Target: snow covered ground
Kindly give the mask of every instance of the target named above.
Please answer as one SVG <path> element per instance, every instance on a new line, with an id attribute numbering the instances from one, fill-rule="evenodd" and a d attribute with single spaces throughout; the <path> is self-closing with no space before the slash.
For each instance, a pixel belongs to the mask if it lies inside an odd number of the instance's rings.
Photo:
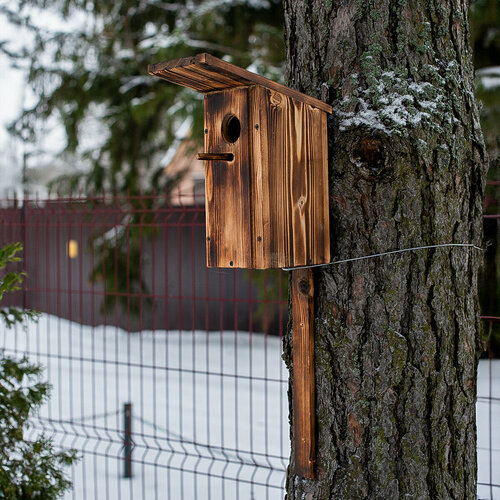
<path id="1" fill-rule="evenodd" d="M 476 74 L 480 82 L 482 87 L 486 90 L 494 90 L 500 88 L 500 66 L 492 66 L 488 67 L 482 68 L 476 71 Z"/>
<path id="2" fill-rule="evenodd" d="M 46 366 L 46 376 L 53 386 L 52 397 L 41 413 L 34 432 L 42 428 L 60 446 L 85 450 L 82 460 L 73 469 L 74 490 L 65 498 L 82 499 L 249 499 L 283 499 L 283 484 L 289 451 L 286 371 L 281 358 L 281 347 L 279 338 L 243 332 L 160 331 L 129 334 L 114 327 L 101 326 L 94 329 L 44 314 L 37 323 L 24 330 L 2 332 L 0 339 L 8 354 L 28 352 L 31 359 Z M 493 488 L 485 484 L 500 482 L 500 361 L 485 361 L 480 362 L 478 396 L 478 439 L 479 481 L 478 498 L 500 498 L 500 487 Z M 133 454 L 133 479 L 123 478 L 123 404 L 132 402 L 134 447 Z"/>
<path id="3" fill-rule="evenodd" d="M 51 399 L 41 412 L 40 423 L 46 433 L 53 435 L 56 444 L 89 452 L 73 470 L 74 491 L 66 498 L 85 499 L 189 499 L 193 498 L 230 499 L 282 499 L 282 485 L 289 452 L 287 386 L 279 338 L 239 332 L 161 331 L 130 334 L 114 327 L 87 327 L 44 314 L 37 324 L 30 325 L 26 331 L 8 331 L 0 335 L 0 345 L 7 347 L 7 354 L 29 352 L 29 358 L 46 366 L 46 376 L 53 386 Z M 123 405 L 132 402 L 133 424 L 133 479 L 123 479 Z"/>

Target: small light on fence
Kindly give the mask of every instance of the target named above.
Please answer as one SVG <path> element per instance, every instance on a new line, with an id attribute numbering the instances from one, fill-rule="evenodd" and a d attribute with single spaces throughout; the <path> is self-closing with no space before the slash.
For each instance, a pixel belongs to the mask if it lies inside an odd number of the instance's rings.
<path id="1" fill-rule="evenodd" d="M 66 249 L 66 253 L 69 258 L 73 259 L 78 257 L 78 242 L 75 240 L 69 240 L 67 243 Z"/>

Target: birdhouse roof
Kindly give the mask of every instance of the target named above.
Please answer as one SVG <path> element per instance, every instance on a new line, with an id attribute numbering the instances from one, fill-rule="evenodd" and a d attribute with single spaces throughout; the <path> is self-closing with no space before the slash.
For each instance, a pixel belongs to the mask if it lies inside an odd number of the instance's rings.
<path id="1" fill-rule="evenodd" d="M 205 53 L 201 53 L 195 56 L 182 58 L 151 65 L 148 66 L 148 73 L 174 83 L 205 93 L 220 90 L 236 87 L 258 85 L 281 93 L 299 101 L 303 102 L 327 112 L 332 113 L 331 106 L 319 100 L 268 79 Z"/>

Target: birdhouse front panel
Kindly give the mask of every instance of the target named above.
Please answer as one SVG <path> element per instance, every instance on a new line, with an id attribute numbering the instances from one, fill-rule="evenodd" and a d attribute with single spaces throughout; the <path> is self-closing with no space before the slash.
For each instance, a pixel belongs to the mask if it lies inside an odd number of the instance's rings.
<path id="1" fill-rule="evenodd" d="M 311 97 L 209 55 L 201 54 L 149 66 L 149 72 L 158 77 L 205 93 L 204 118 L 205 137 L 204 151 L 197 156 L 205 162 L 207 251 L 207 263 L 208 267 L 258 268 L 291 267 L 328 263 L 330 258 L 329 212 L 328 199 L 327 113 L 331 113 L 331 106 Z"/>
<path id="2" fill-rule="evenodd" d="M 227 267 L 252 268 L 251 240 L 250 159 L 248 125 L 248 87 L 233 89 L 210 93 L 205 96 L 204 109 L 205 118 L 204 151 L 215 158 L 222 153 L 230 155 L 227 160 L 217 159 L 205 160 L 206 231 L 207 243 L 207 266 L 212 267 Z"/>

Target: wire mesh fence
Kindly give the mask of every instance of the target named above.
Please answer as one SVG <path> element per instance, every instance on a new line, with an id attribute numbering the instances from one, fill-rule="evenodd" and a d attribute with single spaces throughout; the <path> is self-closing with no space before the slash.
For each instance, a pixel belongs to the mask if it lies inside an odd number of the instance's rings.
<path id="1" fill-rule="evenodd" d="M 39 321 L 13 331 L 2 330 L 0 341 L 7 354 L 25 354 L 45 367 L 45 376 L 52 385 L 52 396 L 35 420 L 31 432 L 51 435 L 57 447 L 78 449 L 83 459 L 70 470 L 74 487 L 68 499 L 174 499 L 283 499 L 285 474 L 289 456 L 287 374 L 281 356 L 281 340 L 287 321 L 287 274 L 283 272 L 212 269 L 206 268 L 204 206 L 198 197 L 155 193 L 135 196 L 113 193 L 105 195 L 0 200 L 0 245 L 18 240 L 24 244 L 24 259 L 20 266 L 27 271 L 26 288 L 6 298 L 2 304 L 30 308 L 42 312 Z M 478 428 L 479 498 L 500 498 L 498 468 L 500 464 L 499 406 L 500 396 L 500 363 L 491 355 L 480 361 L 478 392 Z M 486 328 L 495 328 L 498 316 L 484 316 Z"/>
<path id="2" fill-rule="evenodd" d="M 52 435 L 57 446 L 79 449 L 83 458 L 72 470 L 74 488 L 69 498 L 160 498 L 281 498 L 285 469 L 289 453 L 285 370 L 281 358 L 281 337 L 286 320 L 286 281 L 280 272 L 207 269 L 205 259 L 204 208 L 201 204 L 182 205 L 182 196 L 176 196 L 176 205 L 163 193 L 140 196 L 116 195 L 3 201 L 0 211 L 0 242 L 21 241 L 24 246 L 24 268 L 27 272 L 26 289 L 9 298 L 11 304 L 42 311 L 39 321 L 17 331 L 3 331 L 2 345 L 10 355 L 24 353 L 46 367 L 45 375 L 53 386 L 52 396 L 35 421 L 33 431 Z"/>

